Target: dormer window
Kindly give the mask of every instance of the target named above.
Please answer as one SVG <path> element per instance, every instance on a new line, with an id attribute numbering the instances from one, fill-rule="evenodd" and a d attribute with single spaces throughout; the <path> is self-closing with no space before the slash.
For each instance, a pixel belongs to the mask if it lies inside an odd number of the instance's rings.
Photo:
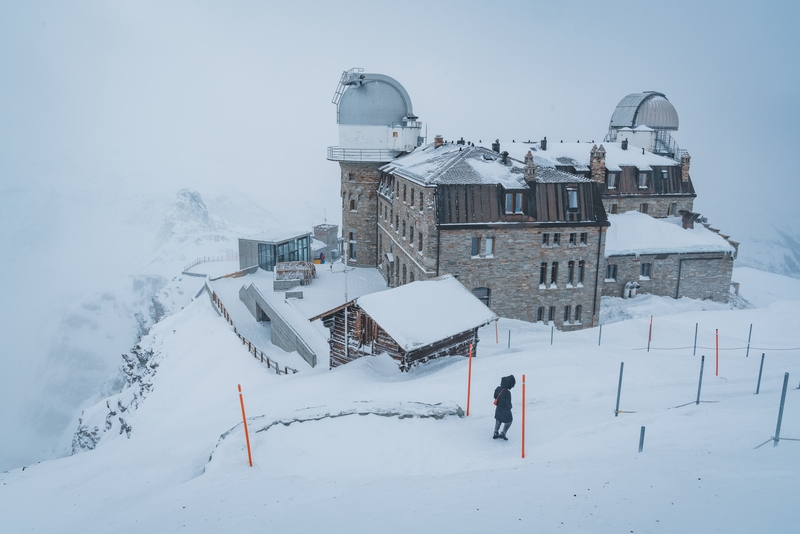
<path id="1" fill-rule="evenodd" d="M 576 188 L 567 188 L 568 206 L 569 211 L 578 211 L 578 192 Z"/>
<path id="2" fill-rule="evenodd" d="M 662 175 L 662 179 L 668 179 L 669 177 L 669 172 L 666 168 L 661 171 Z"/>
<path id="3" fill-rule="evenodd" d="M 519 214 L 523 213 L 523 193 L 506 193 L 505 198 L 505 212 L 511 214 Z"/>
<path id="4" fill-rule="evenodd" d="M 650 173 L 644 172 L 639 172 L 638 177 L 638 187 L 641 189 L 647 189 L 648 187 L 648 174 Z"/>
<path id="5" fill-rule="evenodd" d="M 609 172 L 607 175 L 607 188 L 610 189 L 616 189 L 617 187 L 618 179 L 618 175 L 617 173 Z"/>

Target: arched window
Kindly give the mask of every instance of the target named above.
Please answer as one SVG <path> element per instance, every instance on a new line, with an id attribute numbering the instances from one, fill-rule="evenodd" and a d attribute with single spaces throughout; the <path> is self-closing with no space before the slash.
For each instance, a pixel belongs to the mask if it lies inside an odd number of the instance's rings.
<path id="1" fill-rule="evenodd" d="M 402 267 L 402 283 L 405 284 L 406 284 L 407 276 L 407 269 L 405 263 Z"/>
<path id="2" fill-rule="evenodd" d="M 348 237 L 349 237 L 348 242 L 348 249 L 349 259 L 356 260 L 356 230 L 350 229 Z"/>
<path id="3" fill-rule="evenodd" d="M 415 276 L 413 271 L 410 271 L 409 274 L 409 280 L 410 282 L 414 282 L 415 280 Z"/>

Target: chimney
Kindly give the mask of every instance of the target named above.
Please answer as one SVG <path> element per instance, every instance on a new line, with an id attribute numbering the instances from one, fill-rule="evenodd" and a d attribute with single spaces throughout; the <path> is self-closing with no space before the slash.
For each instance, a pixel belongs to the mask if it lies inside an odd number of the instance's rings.
<path id="1" fill-rule="evenodd" d="M 683 182 L 688 182 L 690 177 L 689 173 L 690 165 L 690 160 L 691 158 L 687 151 L 681 157 L 681 174 Z"/>
<path id="2" fill-rule="evenodd" d="M 602 144 L 601 144 L 599 148 L 595 145 L 591 148 L 590 159 L 591 179 L 596 182 L 601 183 L 605 183 L 605 173 L 606 175 L 605 160 L 606 152 Z"/>
<path id="3" fill-rule="evenodd" d="M 463 137 L 463 135 L 457 142 L 458 145 L 465 145 L 466 143 Z"/>
<path id="4" fill-rule="evenodd" d="M 529 150 L 525 156 L 524 161 L 525 165 L 524 172 L 525 178 L 527 182 L 536 182 L 536 169 L 534 163 L 534 158 L 531 150 Z"/>
<path id="5" fill-rule="evenodd" d="M 434 139 L 434 148 L 438 148 L 444 144 L 443 136 L 441 135 L 436 135 Z"/>
<path id="6" fill-rule="evenodd" d="M 547 142 L 546 135 L 540 143 L 540 147 L 542 151 L 546 151 L 547 147 Z"/>
<path id="7" fill-rule="evenodd" d="M 507 151 L 503 151 L 501 154 L 502 158 L 502 163 L 505 164 L 503 165 L 508 164 L 508 157 L 509 153 Z"/>
<path id="8" fill-rule="evenodd" d="M 628 141 L 626 137 L 621 143 L 621 149 L 623 150 L 627 150 L 628 146 Z"/>
<path id="9" fill-rule="evenodd" d="M 492 150 L 499 154 L 500 151 L 500 146 L 499 139 L 498 139 L 493 143 L 492 144 Z"/>
<path id="10" fill-rule="evenodd" d="M 691 212 L 687 210 L 680 210 L 679 213 L 682 217 L 682 228 L 687 229 L 694 229 L 694 222 L 700 218 L 700 214 L 698 213 Z"/>

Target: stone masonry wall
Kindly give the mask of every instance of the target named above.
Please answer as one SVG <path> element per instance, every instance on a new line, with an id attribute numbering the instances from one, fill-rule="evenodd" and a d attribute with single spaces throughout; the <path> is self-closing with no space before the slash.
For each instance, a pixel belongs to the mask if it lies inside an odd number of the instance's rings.
<path id="1" fill-rule="evenodd" d="M 543 321 L 548 324 L 549 307 L 555 307 L 553 321 L 558 328 L 568 330 L 591 327 L 594 313 L 599 311 L 600 278 L 595 286 L 599 246 L 604 248 L 605 230 L 597 227 L 525 228 L 510 228 L 441 230 L 440 274 L 454 274 L 469 290 L 487 287 L 490 291 L 490 308 L 501 316 L 532 322 L 538 321 L 538 308 L 543 307 Z M 471 256 L 472 237 L 481 238 L 480 252 L 478 256 Z M 485 240 L 491 237 L 494 241 L 494 253 L 488 257 L 485 253 Z M 572 260 L 575 266 L 572 285 L 568 285 L 568 264 Z M 583 284 L 578 282 L 579 261 L 584 261 Z M 558 262 L 556 284 L 551 283 L 553 262 Z M 546 262 L 546 278 L 544 284 L 540 284 L 541 265 Z M 570 233 L 576 233 L 576 245 L 569 244 Z M 587 234 L 585 245 L 580 244 L 580 235 L 583 231 Z M 554 236 L 558 232 L 561 245 L 553 246 Z M 543 234 L 548 234 L 549 246 L 543 246 Z M 568 320 L 564 321 L 565 306 L 570 307 Z M 580 316 L 576 319 L 576 305 L 581 307 Z"/>
<path id="2" fill-rule="evenodd" d="M 380 176 L 379 168 L 383 163 L 344 162 L 340 162 L 342 190 L 342 236 L 345 243 L 349 241 L 350 232 L 355 231 L 356 256 L 355 260 L 349 260 L 349 264 L 358 267 L 376 267 L 378 262 L 377 255 L 377 188 Z M 354 199 L 356 208 L 351 210 L 351 203 Z"/>
<path id="3" fill-rule="evenodd" d="M 685 196 L 677 197 L 662 196 L 620 197 L 604 196 L 603 203 L 607 213 L 612 213 L 611 205 L 616 205 L 617 209 L 616 213 L 623 213 L 631 211 L 640 211 L 641 204 L 648 203 L 648 209 L 647 214 L 656 218 L 662 218 L 673 215 L 677 216 L 680 210 L 693 211 L 693 204 L 694 198 Z M 668 213 L 671 203 L 677 203 L 675 213 Z"/>
<path id="4" fill-rule="evenodd" d="M 602 295 L 621 297 L 626 282 L 636 282 L 641 286 L 637 293 L 674 297 L 687 297 L 699 299 L 709 299 L 720 302 L 728 302 L 733 266 L 733 258 L 731 254 L 719 253 L 696 253 L 692 254 L 674 254 L 630 256 L 609 256 L 602 267 L 601 275 L 604 279 L 602 285 Z M 608 264 L 617 266 L 616 280 L 605 279 L 606 268 Z M 643 278 L 641 274 L 642 264 L 651 263 L 649 278 Z"/>
<path id="5" fill-rule="evenodd" d="M 406 282 L 423 280 L 436 277 L 437 230 L 435 224 L 435 188 L 423 186 L 400 177 L 394 177 L 391 197 L 379 194 L 378 207 L 378 242 L 379 268 L 392 288 L 403 284 L 403 267 L 406 272 Z M 386 253 L 391 253 L 395 260 L 391 265 L 386 258 Z M 422 249 L 418 244 L 422 236 Z"/>

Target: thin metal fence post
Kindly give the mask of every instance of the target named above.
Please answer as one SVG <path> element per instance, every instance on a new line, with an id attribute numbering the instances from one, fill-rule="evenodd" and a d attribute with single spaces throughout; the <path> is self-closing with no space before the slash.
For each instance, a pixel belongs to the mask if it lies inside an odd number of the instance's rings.
<path id="1" fill-rule="evenodd" d="M 649 354 L 652 338 L 652 332 L 653 316 L 651 314 L 650 320 L 649 331 L 648 338 L 647 351 Z"/>
<path id="2" fill-rule="evenodd" d="M 598 345 L 599 346 L 601 345 L 602 331 L 602 323 L 599 328 Z"/>
<path id="3" fill-rule="evenodd" d="M 642 426 L 640 432 L 639 447 L 638 451 L 640 454 L 643 450 L 643 448 L 645 433 L 645 426 Z"/>
<path id="4" fill-rule="evenodd" d="M 623 374 L 624 362 L 621 362 L 620 367 L 620 372 L 617 395 L 615 413 L 615 417 L 617 417 L 619 413 L 619 405 L 620 401 L 621 389 Z"/>
<path id="5" fill-rule="evenodd" d="M 696 328 L 695 332 L 694 343 L 693 356 L 697 355 L 696 354 L 697 340 L 699 323 L 696 323 Z"/>
<path id="6" fill-rule="evenodd" d="M 701 356 L 701 365 L 699 381 L 697 394 L 696 405 L 699 405 L 700 399 L 702 382 L 704 366 L 704 356 L 705 355 Z"/>
<path id="7" fill-rule="evenodd" d="M 751 340 L 753 325 L 751 322 L 749 333 L 747 348 L 746 357 L 749 357 L 749 353 Z"/>
<path id="8" fill-rule="evenodd" d="M 762 376 L 764 361 L 765 354 L 763 352 L 762 354 L 759 373 L 758 378 L 757 389 L 755 394 L 759 394 L 760 389 L 760 385 Z"/>
<path id="9" fill-rule="evenodd" d="M 553 345 L 554 326 L 551 326 L 551 345 Z"/>
<path id="10" fill-rule="evenodd" d="M 777 424 L 776 431 L 774 439 L 774 447 L 777 447 L 780 437 L 780 432 L 783 412 L 786 394 L 788 383 L 789 374 L 790 373 L 786 372 L 784 378 L 782 393 Z"/>
<path id="11" fill-rule="evenodd" d="M 511 332 L 511 331 L 509 328 L 508 335 L 508 348 L 510 348 Z"/>

